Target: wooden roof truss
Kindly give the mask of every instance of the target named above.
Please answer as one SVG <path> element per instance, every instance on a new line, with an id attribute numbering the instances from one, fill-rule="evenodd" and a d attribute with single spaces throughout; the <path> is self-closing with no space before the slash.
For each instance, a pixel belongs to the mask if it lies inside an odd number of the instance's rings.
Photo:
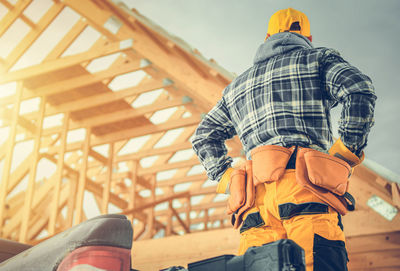
<path id="1" fill-rule="evenodd" d="M 189 140 L 203 115 L 217 102 L 224 87 L 233 79 L 233 75 L 220 67 L 212 60 L 205 59 L 199 52 L 118 1 L 102 0 L 81 1 L 75 0 L 0 0 L 0 161 L 1 171 L 0 194 L 0 237 L 33 244 L 75 225 L 92 216 L 103 213 L 125 213 L 133 223 L 135 241 L 166 236 L 230 227 L 229 217 L 225 215 L 226 198 L 215 194 L 215 183 L 209 181 L 192 150 Z M 398 209 L 400 205 L 399 184 L 382 177 L 367 167 L 361 166 L 355 170 L 351 182 L 351 191 L 358 201 L 357 210 L 351 215 L 344 217 L 345 232 L 353 240 L 361 240 L 365 236 L 381 236 L 392 233 L 397 237 L 400 230 L 399 216 L 395 215 L 390 222 L 371 209 L 368 203 L 372 196 L 377 196 Z M 229 155 L 237 157 L 242 155 L 240 142 L 235 138 L 228 141 Z M 398 253 L 398 245 L 382 248 L 394 259 Z M 372 251 L 354 250 L 361 259 Z M 400 265 L 395 259 L 391 266 Z"/>
<path id="2" fill-rule="evenodd" d="M 135 239 L 151 238 L 157 234 L 166 235 L 179 234 L 228 225 L 227 217 L 223 216 L 225 203 L 214 194 L 215 185 L 209 181 L 202 170 L 188 140 L 193 133 L 203 113 L 209 111 L 211 100 L 217 96 L 230 79 L 180 47 L 142 23 L 138 14 L 125 12 L 116 4 L 106 1 L 48 1 L 40 18 L 28 11 L 31 5 L 38 5 L 38 1 L 17 1 L 13 3 L 4 0 L 0 2 L 9 11 L 1 19 L 0 35 L 7 42 L 15 24 L 23 24 L 27 29 L 2 59 L 0 83 L 6 92 L 1 99 L 1 127 L 7 130 L 8 139 L 3 141 L 0 156 L 3 162 L 0 202 L 0 221 L 2 237 L 31 243 L 66 229 L 86 219 L 90 200 L 94 203 L 90 208 L 98 209 L 98 213 L 119 212 L 126 213 L 135 225 Z M 237 141 L 230 141 L 232 155 L 239 156 Z M 16 158 L 18 146 L 26 146 L 25 154 L 22 159 Z M 54 42 L 48 35 L 63 31 Z M 59 23 L 62 17 L 75 19 Z"/>

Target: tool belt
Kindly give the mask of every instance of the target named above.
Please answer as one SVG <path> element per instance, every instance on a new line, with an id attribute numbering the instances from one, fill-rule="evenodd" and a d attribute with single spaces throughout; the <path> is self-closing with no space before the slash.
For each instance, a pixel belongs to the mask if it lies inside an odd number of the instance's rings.
<path id="1" fill-rule="evenodd" d="M 321 152 L 313 149 L 293 146 L 288 148 L 275 145 L 265 145 L 256 148 L 251 151 L 252 161 L 247 161 L 244 169 L 235 169 L 231 175 L 230 190 L 230 196 L 228 200 L 228 215 L 232 214 L 232 225 L 237 229 L 242 222 L 242 218 L 245 211 L 251 208 L 255 200 L 255 188 L 258 184 L 279 181 L 288 167 L 288 162 L 295 159 L 296 177 L 297 183 L 314 194 L 333 208 L 342 215 L 355 209 L 355 200 L 348 191 L 349 178 L 351 173 L 351 169 L 350 165 L 341 159 Z"/>
<path id="2" fill-rule="evenodd" d="M 296 179 L 297 183 L 313 193 L 322 200 L 338 211 L 341 215 L 345 215 L 349 211 L 354 210 L 355 204 L 355 200 L 348 192 L 348 186 L 351 169 L 350 165 L 341 159 L 310 148 L 306 148 L 293 146 L 288 148 L 274 145 L 267 145 L 254 148 L 251 153 L 253 164 L 254 184 L 277 181 L 281 178 L 287 168 L 288 162 L 292 155 L 296 155 L 295 165 L 296 171 Z"/>

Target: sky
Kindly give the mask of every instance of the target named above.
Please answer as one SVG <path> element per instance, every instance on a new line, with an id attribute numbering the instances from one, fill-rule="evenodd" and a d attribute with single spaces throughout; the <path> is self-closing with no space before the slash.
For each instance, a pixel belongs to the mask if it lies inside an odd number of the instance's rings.
<path id="1" fill-rule="evenodd" d="M 252 60 L 259 45 L 264 41 L 270 16 L 278 10 L 291 7 L 304 12 L 310 21 L 314 47 L 327 47 L 337 49 L 344 58 L 372 79 L 378 97 L 375 110 L 375 125 L 371 130 L 365 151 L 366 157 L 400 175 L 400 140 L 398 140 L 400 129 L 400 115 L 397 109 L 400 107 L 400 77 L 399 73 L 400 54 L 398 50 L 400 42 L 400 22 L 398 15 L 400 8 L 400 0 L 338 0 L 332 1 L 310 0 L 295 1 L 285 0 L 177 0 L 124 0 L 128 7 L 134 8 L 173 35 L 183 39 L 192 47 L 197 49 L 207 58 L 213 58 L 217 63 L 228 71 L 240 74 L 252 65 Z M 334 122 L 337 123 L 340 112 L 340 108 L 333 110 Z"/>

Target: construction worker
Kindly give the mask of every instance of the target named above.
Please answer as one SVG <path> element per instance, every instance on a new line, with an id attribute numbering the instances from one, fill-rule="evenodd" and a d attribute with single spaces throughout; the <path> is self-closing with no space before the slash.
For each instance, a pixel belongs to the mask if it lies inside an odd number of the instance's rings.
<path id="1" fill-rule="evenodd" d="M 276 12 L 270 19 L 265 42 L 259 46 L 254 59 L 254 65 L 237 77 L 224 89 L 222 97 L 215 106 L 201 121 L 192 140 L 193 148 L 207 172 L 209 179 L 218 181 L 217 192 L 230 194 L 227 213 L 234 214 L 235 227 L 240 227 L 241 237 L 238 254 L 243 254 L 250 246 L 258 246 L 284 238 L 292 239 L 304 249 L 307 270 L 347 270 L 347 254 L 341 216 L 351 207 L 348 189 L 348 179 L 353 167 L 361 163 L 369 132 L 374 122 L 373 115 L 376 97 L 370 78 L 348 63 L 333 49 L 313 47 L 308 18 L 302 12 L 290 8 Z M 227 156 L 225 141 L 238 134 L 248 161 L 237 169 L 232 167 L 232 158 Z M 330 109 L 339 103 L 343 106 L 338 131 L 340 138 L 335 141 L 332 135 Z"/>

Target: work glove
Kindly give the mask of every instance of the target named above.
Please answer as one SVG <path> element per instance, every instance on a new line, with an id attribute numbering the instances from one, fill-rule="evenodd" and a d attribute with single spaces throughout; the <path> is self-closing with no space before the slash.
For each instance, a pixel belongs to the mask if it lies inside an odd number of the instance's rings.
<path id="1" fill-rule="evenodd" d="M 228 168 L 222 176 L 219 182 L 218 183 L 216 190 L 217 193 L 222 194 L 230 194 L 229 187 L 230 185 L 231 175 L 234 170 L 231 166 L 230 168 Z"/>
<path id="2" fill-rule="evenodd" d="M 330 155 L 334 156 L 343 160 L 346 162 L 353 168 L 358 165 L 361 164 L 364 159 L 364 152 L 361 152 L 360 156 L 358 156 L 351 151 L 350 150 L 350 149 L 346 147 L 340 138 L 335 141 L 335 142 L 330 149 L 329 152 Z"/>
<path id="3" fill-rule="evenodd" d="M 230 167 L 225 172 L 222 176 L 218 184 L 216 191 L 218 193 L 229 194 L 228 202 L 227 207 L 227 214 L 230 215 L 238 210 L 245 202 L 245 191 L 246 179 L 245 162 L 240 161 L 239 163 L 234 166 L 234 168 Z"/>
<path id="4" fill-rule="evenodd" d="M 241 159 L 232 166 L 234 167 L 229 167 L 222 176 L 219 181 L 217 187 L 216 192 L 222 194 L 230 194 L 230 186 L 232 173 L 236 170 L 238 171 L 243 170 L 245 170 L 245 166 L 246 162 L 244 159 Z"/>
<path id="5" fill-rule="evenodd" d="M 239 227 L 242 222 L 242 218 L 246 210 L 250 208 L 254 205 L 255 197 L 255 187 L 253 182 L 252 163 L 251 161 L 247 161 L 244 165 L 242 162 L 242 164 L 233 168 L 229 168 L 223 175 L 217 187 L 217 193 L 225 193 L 230 195 L 228 200 L 227 207 L 227 214 L 232 216 L 232 224 L 235 229 Z"/>

